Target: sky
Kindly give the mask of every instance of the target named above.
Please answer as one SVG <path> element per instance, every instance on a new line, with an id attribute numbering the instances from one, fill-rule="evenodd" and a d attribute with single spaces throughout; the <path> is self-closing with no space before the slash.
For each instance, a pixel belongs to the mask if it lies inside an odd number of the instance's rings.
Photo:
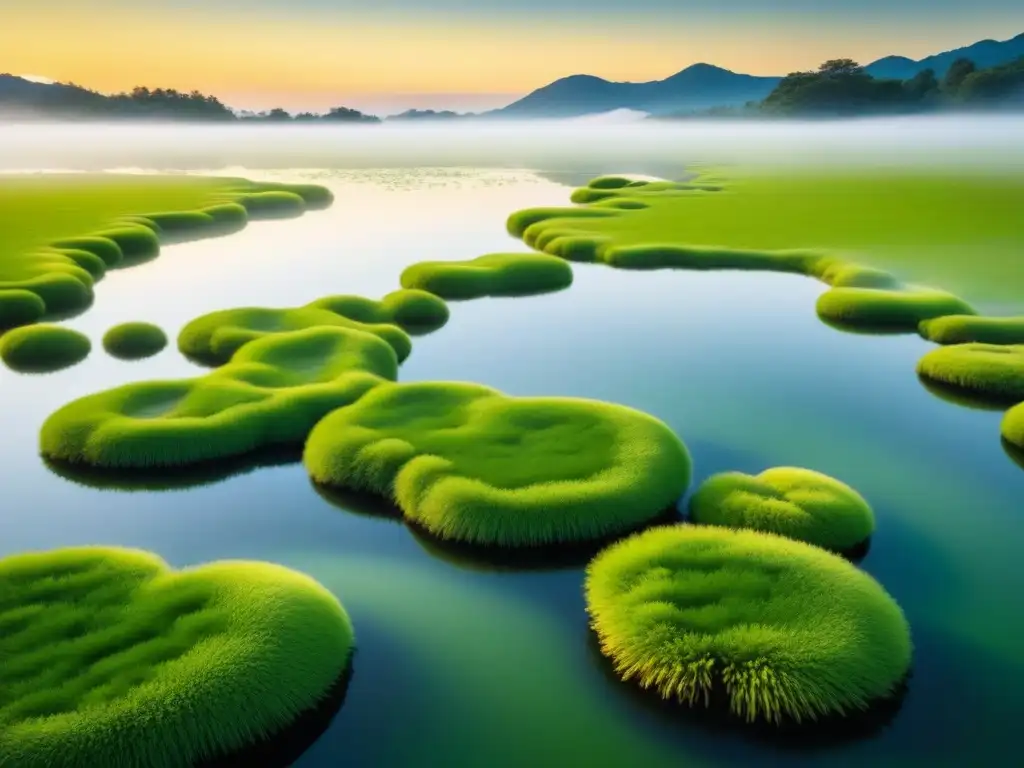
<path id="1" fill-rule="evenodd" d="M 411 107 L 474 111 L 502 105 L 557 78 L 580 72 L 630 82 L 660 79 L 696 62 L 707 62 L 745 73 L 775 75 L 811 68 L 827 58 L 849 57 L 865 63 L 892 53 L 917 58 L 987 38 L 1006 39 L 1024 31 L 1024 2 L 1017 0 L 729 0 L 322 0 L 0 0 L 0 71 L 75 82 L 107 93 L 143 84 L 212 93 L 234 107 L 324 110 L 341 104 L 385 115 Z"/>

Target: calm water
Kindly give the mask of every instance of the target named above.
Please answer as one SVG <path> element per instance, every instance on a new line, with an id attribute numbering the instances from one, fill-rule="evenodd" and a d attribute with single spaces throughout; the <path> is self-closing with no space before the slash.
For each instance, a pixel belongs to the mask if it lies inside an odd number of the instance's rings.
<path id="1" fill-rule="evenodd" d="M 153 550 L 178 567 L 229 557 L 273 560 L 312 574 L 336 593 L 354 618 L 359 644 L 352 686 L 330 730 L 296 764 L 302 768 L 337 766 L 654 766 L 760 764 L 1009 764 L 1024 706 L 1024 664 L 1020 653 L 1024 474 L 1000 448 L 997 413 L 959 408 L 928 394 L 913 373 L 926 344 L 917 338 L 849 335 L 826 328 L 813 315 L 819 284 L 793 276 L 733 273 L 621 272 L 589 265 L 575 266 L 576 282 L 567 292 L 533 298 L 456 303 L 449 326 L 418 341 L 400 376 L 402 380 L 476 380 L 511 393 L 583 396 L 621 402 L 662 418 L 684 438 L 695 459 L 695 486 L 710 473 L 790 464 L 816 468 L 853 484 L 876 506 L 879 531 L 863 564 L 900 602 L 912 623 L 917 650 L 910 692 L 898 717 L 873 739 L 799 753 L 708 730 L 656 710 L 613 681 L 590 645 L 581 594 L 582 570 L 500 571 L 444 556 L 398 523 L 319 495 L 298 463 L 265 467 L 191 488 L 131 492 L 91 487 L 53 474 L 36 455 L 36 432 L 47 414 L 74 397 L 132 380 L 200 373 L 171 349 L 144 363 L 115 362 L 97 346 L 103 330 L 115 323 L 138 318 L 160 323 L 172 335 L 188 320 L 211 309 L 250 304 L 288 306 L 336 292 L 378 296 L 396 287 L 401 268 L 417 260 L 462 258 L 524 247 L 504 234 L 504 217 L 519 206 L 565 203 L 574 175 L 651 169 L 595 164 L 590 169 L 552 166 L 552 172 L 450 168 L 283 172 L 274 176 L 327 183 L 338 197 L 334 208 L 291 221 L 256 224 L 231 238 L 169 247 L 154 262 L 111 274 L 98 286 L 96 306 L 68 324 L 88 332 L 97 347 L 85 363 L 56 375 L 24 376 L 0 369 L 0 488 L 0 554 L 79 544 L 125 545 Z"/>

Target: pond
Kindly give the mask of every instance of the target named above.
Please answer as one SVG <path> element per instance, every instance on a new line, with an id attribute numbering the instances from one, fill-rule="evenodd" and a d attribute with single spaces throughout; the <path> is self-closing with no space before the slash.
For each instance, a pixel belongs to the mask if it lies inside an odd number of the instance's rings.
<path id="1" fill-rule="evenodd" d="M 272 560 L 311 574 L 338 595 L 353 619 L 359 641 L 353 677 L 344 705 L 328 730 L 296 766 L 652 766 L 756 764 L 997 764 L 1016 751 L 1019 716 L 1024 710 L 1024 661 L 1021 657 L 1024 519 L 1020 505 L 1024 474 L 999 444 L 999 413 L 956 406 L 926 391 L 913 372 L 928 344 L 913 336 L 846 335 L 817 321 L 813 306 L 823 286 L 798 276 L 723 272 L 621 272 L 593 265 L 574 265 L 574 286 L 546 296 L 453 303 L 451 322 L 437 333 L 418 338 L 399 379 L 476 381 L 516 395 L 569 395 L 609 400 L 644 410 L 664 420 L 685 440 L 694 458 L 693 488 L 712 473 L 792 464 L 820 470 L 855 486 L 875 506 L 879 530 L 862 565 L 902 604 L 914 632 L 915 662 L 908 695 L 896 718 L 872 738 L 810 750 L 770 746 L 666 712 L 612 679 L 587 632 L 580 566 L 523 571 L 490 567 L 439 549 L 356 499 L 328 498 L 316 491 L 295 456 L 277 456 L 228 476 L 199 478 L 163 489 L 97 487 L 53 473 L 36 454 L 37 429 L 48 414 L 75 397 L 129 381 L 196 375 L 202 371 L 171 348 L 145 362 L 120 362 L 103 354 L 97 340 L 115 322 L 155 321 L 172 336 L 190 319 L 213 309 L 247 305 L 292 306 L 335 292 L 378 297 L 397 287 L 402 268 L 418 260 L 468 258 L 490 252 L 526 249 L 504 232 L 505 217 L 518 207 L 565 204 L 572 184 L 607 171 L 652 173 L 651 165 L 609 167 L 595 158 L 592 167 L 517 170 L 506 167 L 433 167 L 425 163 L 378 169 L 226 169 L 232 175 L 325 183 L 337 195 L 334 207 L 295 220 L 257 223 L 229 238 L 170 246 L 153 262 L 109 274 L 98 286 L 95 306 L 66 323 L 89 334 L 96 348 L 84 363 L 53 375 L 20 375 L 0 368 L 0 487 L 0 554 L 82 544 L 122 545 L 152 550 L 177 567 L 229 558 Z"/>

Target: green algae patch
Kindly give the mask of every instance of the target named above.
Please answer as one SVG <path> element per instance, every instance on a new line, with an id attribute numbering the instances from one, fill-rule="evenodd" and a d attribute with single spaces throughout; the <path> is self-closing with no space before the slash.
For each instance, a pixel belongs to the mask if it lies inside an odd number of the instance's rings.
<path id="1" fill-rule="evenodd" d="M 88 337 L 77 331 L 61 326 L 40 324 L 16 328 L 0 336 L 0 357 L 10 369 L 25 372 L 48 372 L 70 367 L 85 359 L 91 350 L 91 343 Z"/>
<path id="2" fill-rule="evenodd" d="M 378 301 L 355 295 L 337 295 L 325 297 L 310 303 L 309 307 L 326 310 L 364 324 L 394 324 L 411 333 L 423 333 L 435 330 L 446 324 L 450 314 L 447 304 L 438 295 L 417 289 L 401 289 L 388 294 Z"/>
<path id="3" fill-rule="evenodd" d="M 388 323 L 365 323 L 317 306 L 311 305 L 297 308 L 271 308 L 249 307 L 215 311 L 190 321 L 180 332 L 177 341 L 179 350 L 188 357 L 206 364 L 219 365 L 227 361 L 242 347 L 252 341 L 283 333 L 310 328 L 323 327 L 349 328 L 367 332 L 379 337 L 393 348 L 400 362 L 411 354 L 412 343 L 407 333 L 395 325 Z"/>
<path id="4" fill-rule="evenodd" d="M 24 768 L 77 768 L 81 766 L 147 766 L 151 768 L 188 768 L 227 759 L 259 741 L 275 737 L 327 699 L 352 662 L 354 631 L 345 610 L 328 590 L 304 574 L 270 563 L 227 561 L 176 571 L 151 553 L 125 549 L 90 547 L 21 554 L 0 559 L 0 720 L 0 754 L 4 763 Z"/>
<path id="5" fill-rule="evenodd" d="M 27 290 L 14 289 L 12 290 L 0 290 L 0 330 L 35 322 L 43 316 L 46 310 L 45 303 L 37 294 Z"/>
<path id="6" fill-rule="evenodd" d="M 874 515 L 868 503 L 851 487 L 833 478 L 808 469 L 780 467 L 767 470 L 755 476 L 737 472 L 717 474 L 705 481 L 691 497 L 689 508 L 691 518 L 695 523 L 733 528 L 744 528 L 777 534 L 843 553 L 852 551 L 865 544 L 875 530 Z"/>
<path id="7" fill-rule="evenodd" d="M 927 379 L 960 390 L 1003 401 L 1018 402 L 1024 399 L 1024 345 L 1000 345 L 976 343 L 970 343 L 942 347 L 931 351 L 918 360 L 917 373 Z"/>
<path id="8" fill-rule="evenodd" d="M 146 358 L 156 354 L 165 348 L 168 342 L 167 336 L 160 327 L 150 323 L 140 322 L 129 322 L 114 326 L 107 331 L 102 341 L 105 350 L 111 355 L 120 359 L 133 360 Z"/>
<path id="9" fill-rule="evenodd" d="M 951 315 L 922 322 L 918 328 L 921 336 L 933 342 L 946 345 L 976 342 L 991 344 L 1024 344 L 1024 317 L 988 317 L 969 315 Z"/>
<path id="10" fill-rule="evenodd" d="M 331 191 L 315 185 L 289 185 L 254 183 L 242 179 L 187 176 L 40 174 L 0 179 L 0 293 L 16 290 L 33 292 L 44 302 L 46 315 L 86 309 L 93 299 L 93 283 L 109 268 L 138 264 L 158 255 L 161 239 L 167 242 L 226 234 L 246 226 L 249 206 L 260 216 L 272 217 L 287 209 L 289 215 L 330 204 Z"/>
<path id="11" fill-rule="evenodd" d="M 561 259 L 541 254 L 510 254 L 485 255 L 471 260 L 444 262 L 422 262 L 410 266 L 401 274 L 401 283 L 404 288 L 427 291 L 445 299 L 468 299 L 489 296 L 517 296 L 561 290 L 571 285 L 573 277 L 570 266 Z"/>
<path id="12" fill-rule="evenodd" d="M 851 716 L 895 695 L 913 661 L 909 626 L 900 608 L 878 583 L 844 559 L 812 545 L 768 533 L 703 526 L 681 525 L 650 529 L 620 542 L 600 553 L 588 567 L 585 585 L 587 608 L 603 654 L 611 660 L 619 677 L 690 707 L 705 708 L 721 696 L 733 716 L 749 723 L 804 723 L 831 716 Z"/>
<path id="13" fill-rule="evenodd" d="M 317 327 L 259 338 L 238 351 L 226 365 L 199 378 L 133 383 L 81 398 L 59 409 L 44 422 L 40 435 L 40 452 L 50 460 L 112 469 L 179 467 L 248 454 L 263 449 L 301 444 L 316 423 L 334 409 L 353 402 L 370 389 L 397 376 L 397 358 L 392 347 L 372 334 L 344 327 Z"/>
<path id="14" fill-rule="evenodd" d="M 462 383 L 382 384 L 351 405 L 335 411 L 316 426 L 306 444 L 304 462 L 314 482 L 331 487 L 368 492 L 394 501 L 408 521 L 441 539 L 482 546 L 523 547 L 590 542 L 628 531 L 650 522 L 678 501 L 689 483 L 691 462 L 685 446 L 665 424 L 646 414 L 619 405 L 567 398 L 511 397 L 484 386 Z"/>

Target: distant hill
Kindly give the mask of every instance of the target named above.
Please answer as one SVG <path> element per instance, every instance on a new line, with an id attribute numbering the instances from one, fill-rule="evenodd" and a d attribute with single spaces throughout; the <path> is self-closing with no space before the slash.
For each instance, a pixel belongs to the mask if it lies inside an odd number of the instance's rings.
<path id="1" fill-rule="evenodd" d="M 385 118 L 386 121 L 411 121 L 415 120 L 424 121 L 437 121 L 450 120 L 470 116 L 448 110 L 440 111 L 430 110 L 409 109 L 401 113 L 392 115 Z"/>
<path id="2" fill-rule="evenodd" d="M 639 83 L 610 81 L 590 75 L 575 75 L 560 79 L 534 91 L 523 98 L 503 108 L 486 113 L 488 117 L 522 118 L 562 118 L 627 109 L 656 114 L 705 109 L 765 98 L 781 80 L 777 77 L 762 77 L 740 74 L 708 64 L 695 64 L 663 80 Z"/>
<path id="3" fill-rule="evenodd" d="M 971 59 L 980 70 L 1011 62 L 1024 54 L 1024 32 L 1011 39 L 1003 41 L 984 40 L 965 47 L 933 55 L 919 60 L 915 60 L 900 56 L 891 56 L 880 59 L 866 66 L 866 71 L 875 78 L 906 80 L 927 69 L 933 69 L 937 77 L 942 78 L 952 63 L 959 58 Z"/>

